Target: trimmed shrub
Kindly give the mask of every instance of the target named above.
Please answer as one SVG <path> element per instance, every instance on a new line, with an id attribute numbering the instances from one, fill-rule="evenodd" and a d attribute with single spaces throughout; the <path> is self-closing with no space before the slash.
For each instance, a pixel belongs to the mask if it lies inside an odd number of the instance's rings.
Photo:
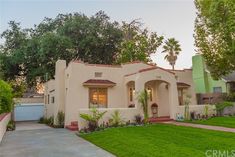
<path id="1" fill-rule="evenodd" d="M 13 104 L 13 95 L 11 86 L 9 84 L 2 80 L 0 80 L 0 114 L 6 112 L 11 112 Z"/>

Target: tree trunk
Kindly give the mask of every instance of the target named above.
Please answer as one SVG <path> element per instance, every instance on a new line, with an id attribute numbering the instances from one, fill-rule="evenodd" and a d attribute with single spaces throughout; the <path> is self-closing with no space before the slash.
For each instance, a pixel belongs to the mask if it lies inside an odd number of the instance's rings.
<path id="1" fill-rule="evenodd" d="M 172 70 L 175 70 L 174 65 L 173 63 L 172 66 Z"/>

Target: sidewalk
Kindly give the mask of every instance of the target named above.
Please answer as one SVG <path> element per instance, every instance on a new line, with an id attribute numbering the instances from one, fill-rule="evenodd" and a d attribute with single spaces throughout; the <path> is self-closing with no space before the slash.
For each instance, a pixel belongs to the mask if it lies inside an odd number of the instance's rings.
<path id="1" fill-rule="evenodd" d="M 235 128 L 230 128 L 218 126 L 205 125 L 197 124 L 188 123 L 180 122 L 172 121 L 168 121 L 170 122 L 163 122 L 166 124 L 171 124 L 179 126 L 184 126 L 189 127 L 200 128 L 205 129 L 218 131 L 231 132 L 235 133 Z"/>

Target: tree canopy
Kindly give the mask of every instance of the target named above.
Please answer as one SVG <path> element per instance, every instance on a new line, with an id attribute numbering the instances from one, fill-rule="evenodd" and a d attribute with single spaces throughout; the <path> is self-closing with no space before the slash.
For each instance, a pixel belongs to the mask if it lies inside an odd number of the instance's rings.
<path id="1" fill-rule="evenodd" d="M 26 84 L 31 87 L 35 85 L 39 82 L 45 82 L 46 80 L 54 77 L 55 67 L 55 63 L 58 59 L 62 59 L 68 62 L 78 59 L 85 62 L 95 64 L 119 64 L 137 60 L 145 62 L 151 62 L 150 54 L 155 53 L 160 45 L 162 44 L 163 36 L 159 36 L 156 32 L 150 32 L 147 28 L 143 28 L 141 23 L 136 19 L 129 23 L 125 22 L 119 23 L 115 21 L 111 21 L 109 16 L 108 16 L 102 11 L 100 11 L 94 15 L 89 17 L 81 13 L 65 14 L 60 14 L 54 18 L 46 18 L 40 23 L 32 28 L 22 29 L 19 23 L 12 21 L 9 22 L 9 29 L 5 30 L 0 37 L 5 39 L 5 43 L 0 48 L 0 67 L 1 71 L 0 76 L 5 80 L 9 81 L 14 85 Z M 25 89 L 17 87 L 17 89 Z"/>
<path id="2" fill-rule="evenodd" d="M 235 5 L 234 0 L 215 0 L 217 1 L 209 0 L 195 0 L 195 4 L 197 9 L 197 16 L 195 22 L 195 43 L 198 52 L 203 54 L 207 65 L 212 75 L 215 79 L 219 79 L 220 77 L 229 73 L 235 70 L 235 19 Z"/>
<path id="3" fill-rule="evenodd" d="M 133 20 L 133 21 L 129 23 L 123 22 L 122 28 L 123 32 L 123 36 L 124 36 L 120 46 L 120 52 L 117 56 L 117 58 L 116 62 L 118 63 L 122 63 L 135 61 L 137 60 L 147 62 L 151 62 L 150 54 L 151 54 L 156 52 L 158 47 L 162 44 L 163 36 L 158 36 L 156 32 L 149 32 L 148 29 L 142 29 L 142 24 L 137 20 Z"/>

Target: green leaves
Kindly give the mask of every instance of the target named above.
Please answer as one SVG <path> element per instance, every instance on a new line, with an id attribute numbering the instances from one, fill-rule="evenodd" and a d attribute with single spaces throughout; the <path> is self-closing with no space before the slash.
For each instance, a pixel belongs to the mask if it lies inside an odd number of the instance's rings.
<path id="1" fill-rule="evenodd" d="M 88 114 L 80 114 L 80 117 L 89 122 L 92 121 L 90 122 L 94 122 L 98 123 L 98 122 L 103 116 L 107 111 L 101 112 L 100 112 L 95 108 L 93 108 L 90 110 L 91 114 L 92 115 Z"/>
<path id="2" fill-rule="evenodd" d="M 163 36 L 159 36 L 154 32 L 150 32 L 146 29 L 141 29 L 141 25 L 142 25 L 139 21 L 135 20 L 134 19 L 131 23 L 127 23 L 123 22 L 122 31 L 123 31 L 123 35 L 124 37 L 122 41 L 119 49 L 120 53 L 117 56 L 116 62 L 118 63 L 122 63 L 136 61 L 150 62 L 151 61 L 150 54 L 154 53 L 156 52 L 158 47 L 162 44 Z"/>
<path id="3" fill-rule="evenodd" d="M 112 124 L 110 125 L 116 127 L 121 125 L 125 122 L 124 121 L 122 118 L 119 110 L 115 110 L 113 114 L 111 115 L 111 119 L 108 121 Z"/>
<path id="4" fill-rule="evenodd" d="M 140 92 L 137 97 L 138 101 L 138 102 L 142 104 L 142 106 L 144 114 L 144 119 L 146 123 L 148 119 L 148 102 L 149 96 L 147 90 L 144 90 Z"/>
<path id="5" fill-rule="evenodd" d="M 194 36 L 195 40 L 195 44 L 199 53 L 202 53 L 208 67 L 212 75 L 215 79 L 219 79 L 220 77 L 229 73 L 235 69 L 235 38 L 234 34 L 235 30 L 235 4 L 233 0 L 219 0 L 215 1 L 205 0 L 195 0 L 195 4 L 197 9 L 197 16 L 195 22 L 195 32 Z"/>
<path id="6" fill-rule="evenodd" d="M 55 19 L 45 18 L 39 25 L 35 25 L 35 27 L 30 29 L 21 29 L 20 24 L 13 21 L 8 24 L 10 28 L 2 33 L 1 36 L 6 42 L 1 46 L 0 61 L 0 65 L 3 72 L 3 78 L 6 80 L 17 80 L 20 76 L 24 78 L 29 86 L 34 86 L 38 83 L 45 82 L 45 75 L 48 75 L 49 79 L 54 77 L 55 67 L 55 62 L 59 59 L 67 60 L 67 63 L 74 59 L 79 59 L 85 62 L 100 64 L 113 64 L 115 61 L 115 56 L 119 53 L 118 48 L 122 39 L 122 30 L 117 22 L 111 22 L 108 16 L 103 12 L 101 11 L 91 17 L 79 13 L 69 14 L 59 14 Z"/>
<path id="7" fill-rule="evenodd" d="M 98 128 L 98 123 L 99 121 L 104 115 L 107 111 L 101 112 L 99 111 L 95 108 L 91 108 L 91 111 L 90 109 L 91 114 L 79 114 L 81 115 L 79 116 L 88 122 L 88 127 L 90 131 L 93 131 Z"/>
<path id="8" fill-rule="evenodd" d="M 13 97 L 12 90 L 11 86 L 2 80 L 0 80 L 0 114 L 6 112 L 11 112 L 13 104 Z"/>
<path id="9" fill-rule="evenodd" d="M 177 59 L 177 57 L 179 54 L 181 50 L 179 42 L 173 38 L 170 38 L 164 42 L 166 43 L 164 44 L 162 53 L 167 53 L 164 59 L 167 60 L 172 67 L 173 71 L 174 69 L 175 63 Z"/>
<path id="10" fill-rule="evenodd" d="M 215 104 L 216 110 L 218 115 L 219 114 L 221 116 L 222 116 L 224 109 L 228 107 L 233 107 L 233 103 L 231 102 L 226 101 L 219 103 Z"/>

